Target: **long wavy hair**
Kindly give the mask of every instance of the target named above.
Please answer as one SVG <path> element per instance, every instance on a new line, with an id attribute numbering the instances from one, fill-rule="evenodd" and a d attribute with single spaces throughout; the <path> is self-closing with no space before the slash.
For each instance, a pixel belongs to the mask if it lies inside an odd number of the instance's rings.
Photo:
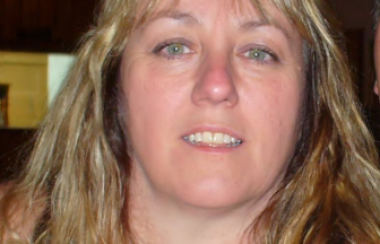
<path id="1" fill-rule="evenodd" d="M 90 244 L 99 243 L 116 244 L 133 242 L 128 220 L 129 175 L 131 166 L 129 162 L 127 132 L 124 121 L 127 113 L 119 100 L 121 95 L 118 74 L 121 56 L 131 32 L 149 19 L 155 12 L 158 0 L 103 0 L 102 7 L 95 25 L 84 38 L 75 64 L 57 99 L 48 113 L 38 133 L 34 149 L 22 173 L 12 183 L 0 203 L 0 243 L 19 243 Z M 272 198 L 267 207 L 247 232 L 252 241 L 259 236 L 259 243 L 273 244 L 328 243 L 378 243 L 380 239 L 380 176 L 377 165 L 378 158 L 372 137 L 362 119 L 352 85 L 352 79 L 341 47 L 345 45 L 340 40 L 340 35 L 331 20 L 331 14 L 323 0 L 271 0 L 290 20 L 304 39 L 305 62 L 308 68 L 306 74 L 305 101 L 303 105 L 302 134 L 292 161 L 288 169 L 282 186 Z M 15 222 L 20 222 L 35 215 L 32 229 L 32 238 L 25 238 Z M 265 9 L 258 0 L 251 0 L 253 5 L 266 17 Z"/>

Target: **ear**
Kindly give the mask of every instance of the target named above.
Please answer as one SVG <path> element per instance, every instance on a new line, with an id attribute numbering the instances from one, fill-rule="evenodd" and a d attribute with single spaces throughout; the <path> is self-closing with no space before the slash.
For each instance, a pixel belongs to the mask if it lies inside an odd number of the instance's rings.
<path id="1" fill-rule="evenodd" d="M 377 95 L 379 95 L 379 91 L 378 82 L 377 79 L 374 84 L 374 93 Z"/>

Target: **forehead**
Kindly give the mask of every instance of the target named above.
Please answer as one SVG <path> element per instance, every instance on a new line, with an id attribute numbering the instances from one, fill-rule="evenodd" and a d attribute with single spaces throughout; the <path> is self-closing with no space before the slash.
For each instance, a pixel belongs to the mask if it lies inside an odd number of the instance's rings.
<path id="1" fill-rule="evenodd" d="M 282 28 L 288 35 L 292 31 L 294 31 L 294 27 L 289 19 L 285 16 L 283 12 L 276 7 L 271 0 L 156 0 L 152 2 L 146 0 L 140 9 L 139 13 L 145 14 L 144 20 L 139 24 L 145 25 L 154 20 L 165 17 L 183 21 L 189 23 L 196 23 L 201 24 L 207 20 L 215 21 L 218 19 L 227 19 L 235 23 L 235 25 L 245 25 L 247 26 L 261 24 L 272 25 Z M 151 7 L 150 11 L 146 11 L 147 6 Z"/>

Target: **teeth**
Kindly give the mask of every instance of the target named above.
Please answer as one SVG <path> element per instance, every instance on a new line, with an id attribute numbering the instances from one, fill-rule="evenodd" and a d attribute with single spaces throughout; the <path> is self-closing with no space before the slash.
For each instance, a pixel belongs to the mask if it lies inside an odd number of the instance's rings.
<path id="1" fill-rule="evenodd" d="M 209 144 L 213 142 L 213 134 L 210 132 L 203 132 L 202 135 L 202 142 Z"/>
<path id="2" fill-rule="evenodd" d="M 189 137 L 189 141 L 196 141 L 196 136 L 193 134 L 192 133 Z"/>
<path id="3" fill-rule="evenodd" d="M 202 144 L 207 145 L 213 147 L 235 147 L 241 144 L 242 144 L 242 140 L 239 140 L 227 134 L 221 133 L 220 132 L 214 133 L 207 131 L 203 132 L 199 132 L 184 137 L 183 139 L 193 144 L 200 145 Z"/>
<path id="4" fill-rule="evenodd" d="M 202 140 L 202 133 L 199 132 L 195 134 L 195 142 L 201 142 Z"/>
<path id="5" fill-rule="evenodd" d="M 231 136 L 230 136 L 226 134 L 225 133 L 223 140 L 224 138 L 224 143 L 227 144 L 231 143 Z"/>
<path id="6" fill-rule="evenodd" d="M 215 133 L 213 137 L 213 142 L 217 144 L 221 144 L 224 143 L 224 134 L 222 133 Z"/>

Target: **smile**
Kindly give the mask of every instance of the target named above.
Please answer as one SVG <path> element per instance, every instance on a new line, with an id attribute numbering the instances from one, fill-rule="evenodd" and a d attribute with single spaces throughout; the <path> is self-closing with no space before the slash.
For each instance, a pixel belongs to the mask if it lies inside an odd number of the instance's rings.
<path id="1" fill-rule="evenodd" d="M 184 140 L 194 145 L 202 146 L 217 147 L 234 147 L 238 146 L 242 144 L 242 140 L 236 138 L 230 135 L 219 132 L 215 132 L 205 131 L 203 132 L 196 132 L 198 133 L 188 135 L 183 137 Z"/>

